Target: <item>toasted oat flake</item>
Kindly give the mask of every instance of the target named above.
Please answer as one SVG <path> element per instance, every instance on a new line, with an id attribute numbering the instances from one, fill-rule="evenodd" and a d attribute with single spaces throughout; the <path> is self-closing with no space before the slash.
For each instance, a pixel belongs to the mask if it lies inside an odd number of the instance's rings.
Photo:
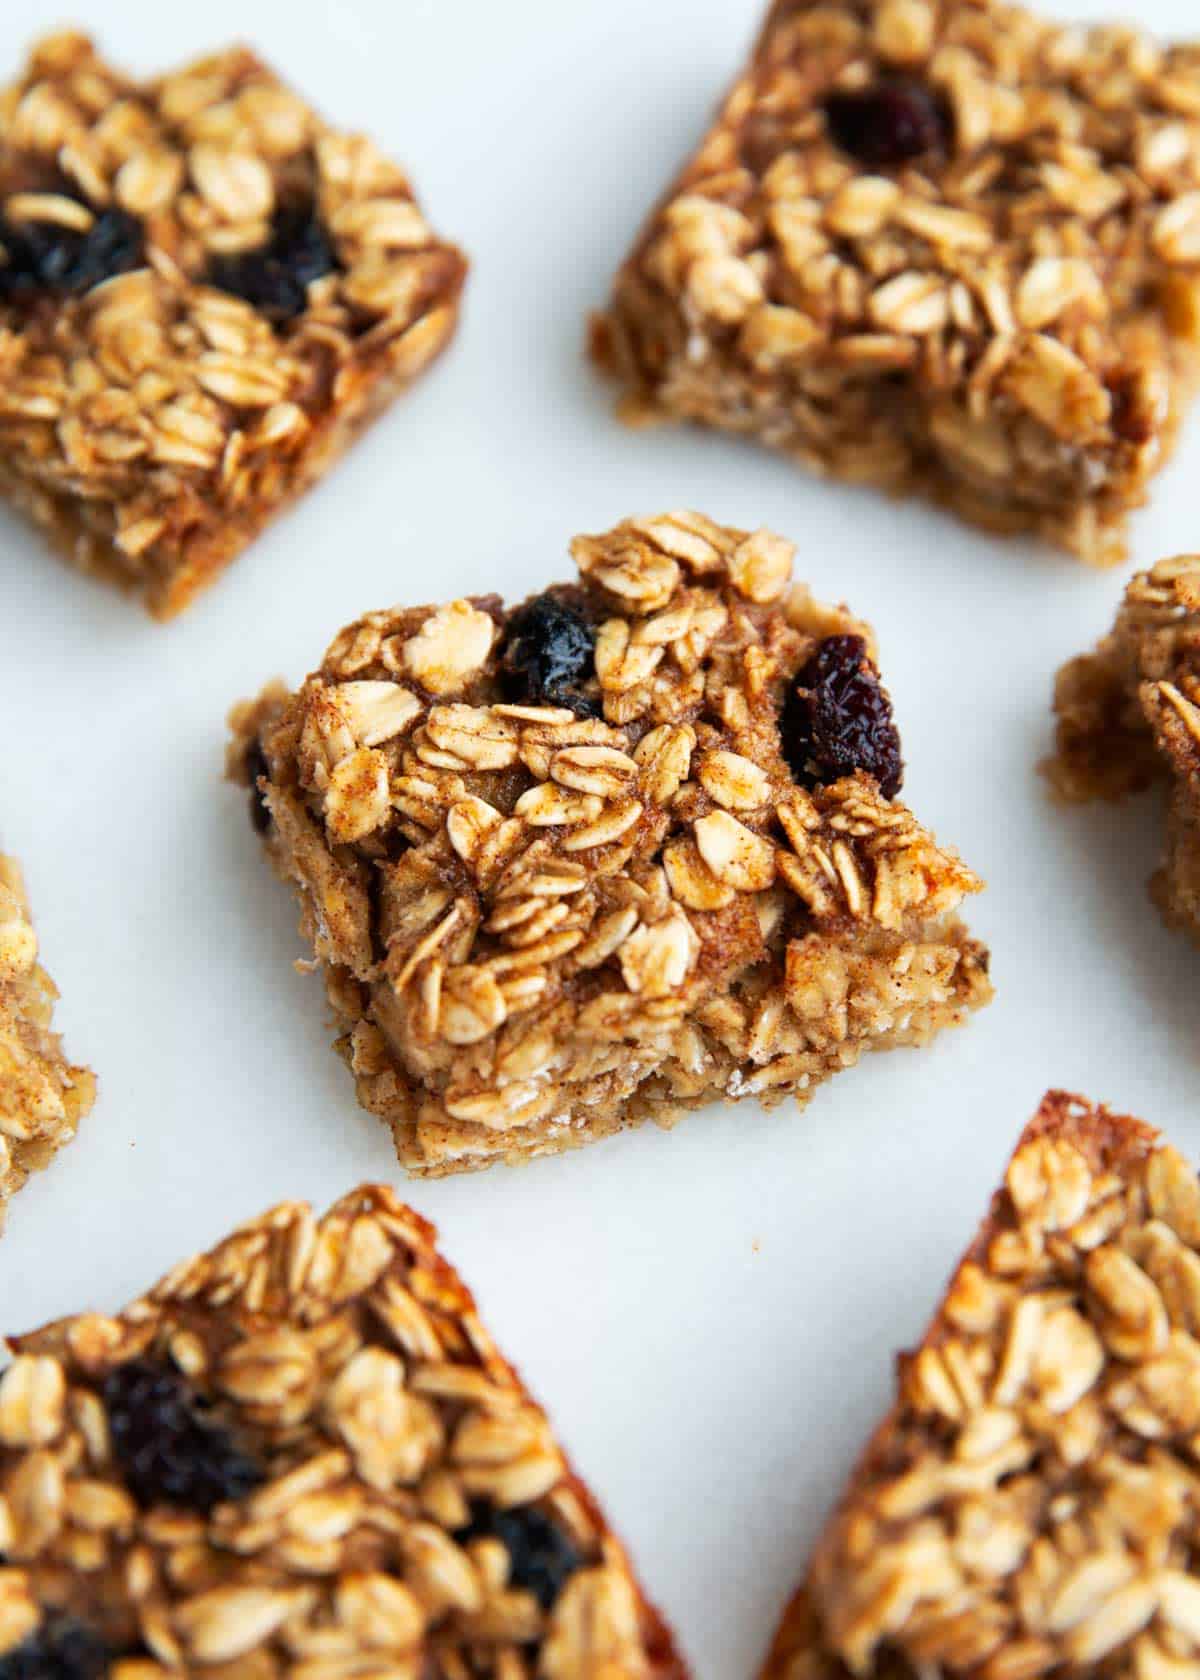
<path id="1" fill-rule="evenodd" d="M 494 626 L 490 617 L 465 601 L 457 601 L 447 608 L 437 610 L 423 623 L 415 636 L 405 644 L 403 654 L 405 668 L 428 692 L 438 695 L 459 692 L 484 663 L 494 636 Z"/>
<path id="2" fill-rule="evenodd" d="M 256 787 L 255 817 L 274 865 L 300 891 L 303 930 L 321 967 L 362 1103 L 391 1127 L 401 1161 L 411 1173 L 437 1175 L 550 1153 L 725 1096 L 805 1101 L 820 1082 L 868 1049 L 921 1043 L 987 1000 L 986 955 L 953 917 L 957 903 L 980 883 L 862 768 L 810 789 L 798 787 L 786 755 L 784 701 L 825 637 L 871 635 L 843 609 L 821 606 L 789 583 L 793 546 L 770 532 L 726 529 L 698 514 L 676 511 L 574 539 L 581 581 L 507 612 L 497 598 L 371 613 L 337 635 L 321 667 L 293 694 L 276 685 L 232 714 L 231 775 Z M 571 704 L 544 705 L 546 681 Z M 556 662 L 569 666 L 570 682 L 557 688 Z"/>

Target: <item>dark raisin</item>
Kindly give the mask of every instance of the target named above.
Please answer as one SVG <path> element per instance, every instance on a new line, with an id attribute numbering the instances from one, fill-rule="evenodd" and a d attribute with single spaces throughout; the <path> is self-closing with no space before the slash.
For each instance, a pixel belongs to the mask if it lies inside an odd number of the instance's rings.
<path id="1" fill-rule="evenodd" d="M 859 769 L 875 777 L 884 796 L 891 799 L 900 789 L 903 773 L 900 738 L 894 722 L 890 699 L 869 659 L 862 637 L 838 634 L 824 639 L 798 674 L 785 702 L 780 723 L 782 752 L 802 785 L 828 784 Z"/>
<path id="2" fill-rule="evenodd" d="M 108 1671 L 108 1653 L 103 1641 L 90 1629 L 65 1614 L 51 1614 L 37 1631 L 0 1658 L 0 1680 L 102 1680 Z"/>
<path id="3" fill-rule="evenodd" d="M 594 676 L 594 634 L 583 614 L 550 592 L 532 599 L 512 612 L 500 654 L 500 682 L 509 702 L 566 707 L 580 716 L 599 715 L 598 700 L 583 691 Z"/>
<path id="4" fill-rule="evenodd" d="M 244 762 L 250 789 L 249 807 L 251 824 L 257 833 L 264 834 L 269 830 L 271 823 L 271 813 L 259 781 L 270 779 L 270 768 L 261 744 L 255 740 L 247 750 Z"/>
<path id="5" fill-rule="evenodd" d="M 1133 377 L 1126 375 L 1117 377 L 1110 385 L 1111 406 L 1110 427 L 1114 435 L 1122 441 L 1140 448 L 1155 435 L 1155 415 L 1152 403 Z"/>
<path id="6" fill-rule="evenodd" d="M 106 1379 L 103 1392 L 115 1457 L 135 1498 L 145 1507 L 162 1502 L 206 1513 L 217 1503 L 242 1499 L 262 1481 L 261 1469 L 239 1448 L 227 1430 L 203 1416 L 202 1405 L 181 1374 L 167 1363 L 144 1357 L 114 1369 Z"/>
<path id="7" fill-rule="evenodd" d="M 509 1554 L 509 1585 L 530 1592 L 545 1612 L 550 1610 L 570 1576 L 581 1567 L 584 1560 L 571 1540 L 558 1525 L 537 1508 L 528 1506 L 502 1510 L 482 1501 L 472 1504 L 470 1524 L 455 1537 L 462 1543 L 481 1538 L 497 1538 Z"/>
<path id="8" fill-rule="evenodd" d="M 949 109 L 943 98 L 922 82 L 905 79 L 883 80 L 861 91 L 834 92 L 824 103 L 829 132 L 836 145 L 867 168 L 894 168 L 914 159 L 932 154 L 945 154 L 950 148 L 952 124 Z"/>
<path id="9" fill-rule="evenodd" d="M 33 299 L 40 295 L 69 295 L 81 293 L 115 276 L 141 266 L 144 260 L 141 223 L 121 210 L 107 210 L 98 215 L 87 232 L 46 222 L 11 223 L 0 218 L 0 300 Z"/>
<path id="10" fill-rule="evenodd" d="M 214 257 L 206 277 L 211 284 L 243 299 L 275 323 L 283 325 L 305 311 L 308 285 L 340 267 L 332 242 L 312 205 L 282 207 L 273 217 L 270 238 L 264 246 L 244 252 Z"/>

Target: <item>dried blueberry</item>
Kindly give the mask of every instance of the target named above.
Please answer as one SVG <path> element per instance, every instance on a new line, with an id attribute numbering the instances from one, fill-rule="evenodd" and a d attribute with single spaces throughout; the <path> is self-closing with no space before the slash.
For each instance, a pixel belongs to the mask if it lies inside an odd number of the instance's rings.
<path id="1" fill-rule="evenodd" d="M 117 275 L 141 266 L 144 260 L 141 223 L 123 211 L 110 209 L 98 214 L 87 232 L 47 222 L 10 223 L 0 217 L 0 301 L 33 299 L 40 295 L 69 295 L 81 293 Z"/>
<path id="2" fill-rule="evenodd" d="M 500 655 L 500 681 L 509 702 L 566 707 L 580 716 L 598 715 L 598 701 L 582 691 L 594 676 L 594 634 L 581 612 L 551 592 L 526 602 L 511 614 Z"/>
<path id="3" fill-rule="evenodd" d="M 45 1619 L 37 1631 L 0 1658 L 0 1680 L 102 1680 L 108 1670 L 108 1653 L 103 1642 L 90 1628 L 64 1614 L 53 1614 Z"/>
<path id="4" fill-rule="evenodd" d="M 584 1560 L 570 1539 L 557 1524 L 538 1509 L 530 1506 L 501 1510 L 483 1501 L 472 1504 L 470 1524 L 455 1536 L 462 1543 L 483 1538 L 497 1538 L 509 1554 L 509 1585 L 530 1592 L 545 1612 L 550 1610 L 570 1576 L 581 1567 Z"/>
<path id="5" fill-rule="evenodd" d="M 243 299 L 276 324 L 285 324 L 303 312 L 307 306 L 307 291 L 309 284 L 341 267 L 332 243 L 312 204 L 279 208 L 273 219 L 270 238 L 265 246 L 232 255 L 219 255 L 212 260 L 207 276 L 209 283 Z"/>
<path id="6" fill-rule="evenodd" d="M 859 769 L 875 777 L 883 794 L 890 799 L 899 791 L 903 776 L 901 748 L 889 698 L 869 658 L 862 637 L 838 634 L 824 639 L 798 674 L 785 702 L 780 723 L 782 752 L 802 785 L 828 784 Z"/>
<path id="7" fill-rule="evenodd" d="M 144 1506 L 167 1503 L 206 1513 L 219 1502 L 240 1500 L 262 1481 L 262 1470 L 239 1448 L 227 1430 L 205 1417 L 198 1399 L 180 1373 L 172 1365 L 144 1357 L 115 1368 L 105 1380 L 103 1392 L 115 1457 L 135 1498 Z"/>
<path id="8" fill-rule="evenodd" d="M 269 830 L 271 823 L 271 813 L 263 792 L 259 785 L 260 779 L 270 781 L 270 768 L 261 744 L 255 740 L 247 750 L 244 763 L 250 789 L 249 809 L 252 826 L 257 833 L 264 834 Z"/>
<path id="9" fill-rule="evenodd" d="M 861 91 L 833 92 L 824 103 L 829 132 L 836 145 L 867 168 L 891 168 L 929 154 L 944 154 L 950 148 L 951 124 L 949 109 L 941 96 L 922 82 L 909 79 L 883 80 Z"/>

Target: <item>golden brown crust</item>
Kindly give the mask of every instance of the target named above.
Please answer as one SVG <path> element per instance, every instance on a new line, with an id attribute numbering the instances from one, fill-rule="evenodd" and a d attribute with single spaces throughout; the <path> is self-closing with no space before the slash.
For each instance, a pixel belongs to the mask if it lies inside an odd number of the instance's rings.
<path id="1" fill-rule="evenodd" d="M 624 385 L 626 418 L 673 417 L 752 434 L 818 472 L 893 491 L 926 493 L 989 530 L 1034 530 L 1099 565 L 1123 558 L 1125 521 L 1168 451 L 1197 380 L 1196 242 L 1185 231 L 1200 212 L 1200 144 L 1181 115 L 1195 106 L 1200 57 L 1193 46 L 1161 47 L 1133 29 L 1066 30 L 1002 0 L 792 0 L 773 6 L 755 52 L 704 139 L 644 228 L 591 335 L 594 359 Z M 824 109 L 830 93 L 914 81 L 945 110 L 945 145 L 907 163 L 859 163 L 838 145 Z"/>
<path id="2" fill-rule="evenodd" d="M 850 1674 L 888 1680 L 930 1667 L 972 1680 L 1183 1675 L 1200 1662 L 1200 1623 L 1196 1623 L 1194 1450 L 1200 1410 L 1200 1189 L 1194 1171 L 1144 1123 L 1061 1092 L 1050 1092 L 1018 1144 L 1004 1182 L 917 1350 L 898 1362 L 896 1402 L 867 1447 L 817 1545 L 805 1582 L 783 1618 L 763 1672 L 765 1680 L 840 1680 Z"/>
<path id="3" fill-rule="evenodd" d="M 792 546 L 771 533 L 731 530 L 693 513 L 636 519 L 573 544 L 581 581 L 558 592 L 585 613 L 595 640 L 595 715 L 505 700 L 501 648 L 511 617 L 495 598 L 370 614 L 338 635 L 324 662 L 293 695 L 279 684 L 232 714 L 231 775 L 254 783 L 271 817 L 264 841 L 276 869 L 299 889 L 303 931 L 321 965 L 362 1103 L 391 1125 L 402 1163 L 413 1173 L 439 1174 L 566 1149 L 650 1118 L 663 1124 L 712 1099 L 806 1100 L 815 1086 L 868 1050 L 922 1043 L 990 998 L 986 954 L 953 915 L 979 880 L 866 771 L 802 787 L 788 761 L 779 722 L 789 686 L 825 637 L 870 634 L 846 610 L 820 607 L 802 587 L 789 589 Z"/>
<path id="4" fill-rule="evenodd" d="M 684 1680 L 685 1666 L 591 1493 L 572 1470 L 541 1411 L 480 1323 L 472 1296 L 436 1249 L 436 1231 L 383 1186 L 362 1186 L 317 1220 L 305 1204 L 285 1204 L 246 1224 L 209 1253 L 181 1264 L 122 1315 L 69 1318 L 11 1341 L 16 1360 L 0 1382 L 0 1466 L 5 1566 L 0 1572 L 0 1654 L 34 1638 L 45 1619 L 65 1612 L 106 1643 L 110 1680 L 348 1680 L 354 1677 L 546 1676 L 546 1680 Z M 179 1370 L 256 1469 L 259 1485 L 204 1512 L 152 1496 L 132 1481 L 113 1445 L 106 1377 L 136 1359 Z M 507 1542 L 466 1529 L 482 1507 L 554 1523 L 575 1555 L 548 1608 L 513 1578 Z"/>
<path id="5" fill-rule="evenodd" d="M 37 960 L 38 948 L 19 866 L 15 859 L 0 855 L 0 1226 L 11 1199 L 33 1171 L 46 1167 L 58 1150 L 73 1138 L 80 1120 L 88 1113 L 95 1099 L 95 1076 L 86 1068 L 70 1064 L 51 1025 L 57 988 Z"/>
<path id="6" fill-rule="evenodd" d="M 361 430 L 440 352 L 454 331 L 466 266 L 461 253 L 428 229 L 404 174 L 362 137 L 334 131 L 247 49 L 237 46 L 142 85 L 102 62 L 85 36 L 64 33 L 37 44 L 20 78 L 0 97 L 0 211 L 11 224 L 87 225 L 109 209 L 137 218 L 144 240 L 144 265 L 73 297 L 0 300 L 0 491 L 37 522 L 72 562 L 140 594 L 152 613 L 165 619 L 185 607 L 279 510 L 320 476 Z M 212 283 L 215 261 L 264 248 L 280 213 L 317 213 L 339 266 L 310 283 L 305 306 L 282 322 Z"/>

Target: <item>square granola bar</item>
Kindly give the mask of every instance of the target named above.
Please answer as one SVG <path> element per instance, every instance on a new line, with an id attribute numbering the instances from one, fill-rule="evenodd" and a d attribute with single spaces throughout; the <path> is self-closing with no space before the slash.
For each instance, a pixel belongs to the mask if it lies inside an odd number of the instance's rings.
<path id="1" fill-rule="evenodd" d="M 363 137 L 334 131 L 245 48 L 236 47 L 141 85 L 101 61 L 85 36 L 64 33 L 37 45 L 18 81 L 0 96 L 0 492 L 38 523 L 71 562 L 139 593 L 153 615 L 166 619 L 186 606 L 292 498 L 315 481 L 350 442 L 445 346 L 456 324 L 465 259 L 429 229 L 403 172 Z"/>
<path id="2" fill-rule="evenodd" d="M 0 1383 L 0 1474 L 5 1492 L 0 1604 L 0 1675 L 78 1680 L 433 1680 L 683 1680 L 686 1668 L 589 1490 L 571 1469 L 546 1418 L 480 1322 L 471 1295 L 436 1249 L 436 1231 L 381 1186 L 350 1193 L 318 1221 L 305 1204 L 284 1204 L 243 1226 L 208 1253 L 183 1262 L 124 1313 L 71 1316 L 10 1342 L 16 1356 Z"/>
<path id="3" fill-rule="evenodd" d="M 593 332 L 594 357 L 625 385 L 627 417 L 671 416 L 753 435 L 816 471 L 895 492 L 923 492 L 991 530 L 1032 530 L 1099 565 L 1124 557 L 1126 512 L 1142 503 L 1196 382 L 1200 310 L 1200 45 L 1162 47 L 1134 28 L 1055 26 L 1000 0 L 776 0 L 751 60 L 697 151 L 646 225 Z"/>
<path id="4" fill-rule="evenodd" d="M 413 1174 L 440 1174 L 558 1151 L 650 1118 L 667 1125 L 688 1109 L 722 1098 L 806 1099 L 820 1082 L 868 1050 L 921 1043 L 989 998 L 986 955 L 952 913 L 982 883 L 899 803 L 901 747 L 866 625 L 789 585 L 793 546 L 768 532 L 731 530 L 694 513 L 633 520 L 571 544 L 580 578 L 507 610 L 497 597 L 372 613 L 344 630 L 296 693 L 278 683 L 232 713 L 231 775 L 254 789 L 251 810 L 278 873 L 294 884 L 362 1104 L 391 1125 L 400 1159 Z"/>
<path id="5" fill-rule="evenodd" d="M 69 1064 L 51 1024 L 57 988 L 38 962 L 38 945 L 17 860 L 0 854 L 0 1227 L 10 1201 L 31 1173 L 47 1166 L 57 1151 L 73 1138 L 80 1120 L 88 1113 L 95 1099 L 95 1077 L 88 1069 Z"/>
<path id="6" fill-rule="evenodd" d="M 1183 555 L 1160 563 L 1130 581 L 1113 630 L 1092 653 L 1069 662 L 1057 676 L 1054 705 L 1058 717 L 1056 756 L 1045 768 L 1057 792 L 1073 802 L 1098 797 L 1117 799 L 1163 780 L 1169 785 L 1169 798 L 1164 863 L 1151 880 L 1151 891 L 1168 924 L 1185 929 L 1200 941 L 1200 556 Z"/>
<path id="7" fill-rule="evenodd" d="M 1200 1410 L 1200 1188 L 1195 1171 L 1147 1125 L 1053 1092 L 1022 1137 L 984 1225 L 961 1263 L 919 1349 L 899 1360 L 894 1407 L 876 1432 L 816 1547 L 804 1586 L 785 1614 L 762 1680 L 897 1680 L 914 1674 L 988 1680 L 1184 1680 L 1200 1671 L 1200 1600 L 1196 1449 Z"/>

